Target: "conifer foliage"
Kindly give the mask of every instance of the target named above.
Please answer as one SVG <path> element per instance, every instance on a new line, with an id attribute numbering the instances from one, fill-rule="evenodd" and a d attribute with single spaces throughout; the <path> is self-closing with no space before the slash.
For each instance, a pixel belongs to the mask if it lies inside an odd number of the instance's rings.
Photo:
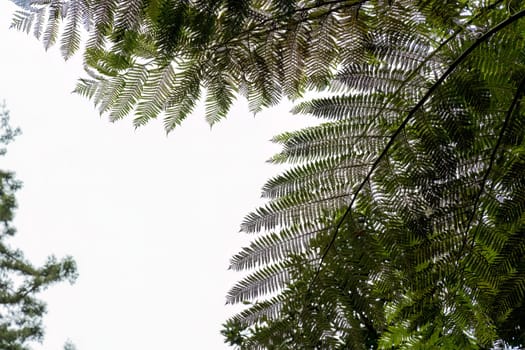
<path id="1" fill-rule="evenodd" d="M 64 280 L 74 281 L 76 277 L 76 266 L 72 258 L 65 258 L 61 262 L 51 255 L 43 266 L 39 267 L 35 266 L 25 259 L 23 254 L 20 250 L 10 247 L 9 240 L 16 232 L 12 222 L 16 207 L 15 192 L 20 186 L 13 173 L 6 170 L 0 170 L 0 348 L 7 350 L 24 350 L 29 349 L 29 342 L 42 340 L 44 331 L 41 318 L 46 311 L 46 304 L 37 298 L 37 294 L 51 285 Z M 9 126 L 9 113 L 4 105 L 0 105 L 0 144 L 7 145 L 20 131 Z M 0 151 L 0 155 L 5 154 L 6 150 L 4 146 Z"/>
<path id="2" fill-rule="evenodd" d="M 269 180 L 262 190 L 268 204 L 249 214 L 241 225 L 242 231 L 258 236 L 231 259 L 231 269 L 252 271 L 232 288 L 227 297 L 229 303 L 251 303 L 247 309 L 232 317 L 222 330 L 228 342 L 243 349 L 417 349 L 438 348 L 484 349 L 500 346 L 525 346 L 525 119 L 523 101 L 525 90 L 525 1 L 515 0 L 335 0 L 313 1 L 276 0 L 216 1 L 98 1 L 80 0 L 41 2 L 29 0 L 15 18 L 13 26 L 42 36 L 45 46 L 53 42 L 55 28 L 63 21 L 61 47 L 66 59 L 74 48 L 80 24 L 85 24 L 90 36 L 83 54 L 91 78 L 81 80 L 76 91 L 89 97 L 114 120 L 132 113 L 138 126 L 163 113 L 167 131 L 183 121 L 204 91 L 210 124 L 224 117 L 237 94 L 247 97 L 254 112 L 278 102 L 283 97 L 298 99 L 308 90 L 328 90 L 330 96 L 297 103 L 293 113 L 313 115 L 325 121 L 319 125 L 274 137 L 283 150 L 270 161 L 292 164 L 289 170 Z"/>

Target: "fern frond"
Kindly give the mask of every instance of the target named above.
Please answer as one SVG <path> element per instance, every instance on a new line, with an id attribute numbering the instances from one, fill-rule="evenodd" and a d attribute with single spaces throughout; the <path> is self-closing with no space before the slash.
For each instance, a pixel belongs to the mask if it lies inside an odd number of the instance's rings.
<path id="1" fill-rule="evenodd" d="M 116 1 L 96 1 L 88 7 L 91 11 L 92 17 L 84 18 L 87 27 L 92 28 L 90 32 L 89 38 L 87 41 L 85 55 L 87 55 L 89 49 L 96 50 L 100 50 L 104 48 L 107 39 L 106 37 L 109 33 L 112 27 L 115 16 L 115 12 L 118 5 Z M 92 23 L 96 21 L 96 23 Z"/>
<path id="2" fill-rule="evenodd" d="M 270 320 L 278 318 L 283 304 L 286 299 L 282 294 L 271 298 L 271 299 L 254 303 L 251 307 L 247 309 L 242 311 L 236 315 L 231 318 L 231 319 L 239 322 L 244 325 L 249 325 L 258 323 L 258 322 Z"/>
<path id="3" fill-rule="evenodd" d="M 281 262 L 276 264 L 268 265 L 243 279 L 237 283 L 228 293 L 227 298 L 227 302 L 232 304 L 248 300 L 252 300 L 264 295 L 272 293 L 284 287 L 284 286 L 289 280 L 289 274 L 288 272 L 289 262 Z"/>
<path id="4" fill-rule="evenodd" d="M 289 99 L 293 100 L 301 96 L 305 86 L 305 80 L 304 72 L 306 64 L 305 59 L 307 55 L 311 33 L 311 29 L 306 23 L 300 22 L 292 22 L 280 40 L 283 41 L 283 48 L 276 52 L 282 51 L 282 59 L 277 62 L 282 68 L 282 76 L 280 80 L 284 82 L 283 87 L 283 92 Z M 272 55 L 277 50 L 273 50 Z"/>
<path id="5" fill-rule="evenodd" d="M 97 81 L 97 90 L 93 98 L 95 104 L 98 108 L 100 115 L 110 110 L 113 106 L 117 100 L 125 86 L 125 82 L 124 78 L 120 77 L 116 77 L 112 79 L 102 80 Z"/>
<path id="6" fill-rule="evenodd" d="M 370 123 L 362 122 L 357 118 L 352 120 L 346 120 L 336 123 L 322 124 L 318 126 L 307 128 L 296 132 L 284 133 L 275 137 L 272 141 L 283 145 L 283 150 L 279 153 L 271 158 L 269 162 L 276 163 L 296 163 L 306 161 L 316 161 L 331 158 L 341 158 L 354 159 L 355 163 L 360 163 L 369 162 L 372 155 L 379 153 L 384 146 L 387 140 L 387 136 L 371 122 Z M 366 153 L 367 157 L 363 157 Z"/>
<path id="7" fill-rule="evenodd" d="M 216 76 L 209 80 L 206 86 L 208 96 L 207 97 L 205 102 L 206 106 L 205 118 L 209 125 L 211 126 L 226 116 L 232 104 L 236 97 L 237 89 L 231 84 L 232 80 L 227 76 Z"/>
<path id="8" fill-rule="evenodd" d="M 409 76 L 406 70 L 391 69 L 389 66 L 373 65 L 347 65 L 342 70 L 338 71 L 332 84 L 332 88 L 336 90 L 347 89 L 365 93 L 378 93 L 391 94 L 395 93 L 406 98 L 415 98 L 423 90 L 427 87 L 427 78 L 416 75 L 409 78 L 409 84 L 403 84 Z"/>
<path id="9" fill-rule="evenodd" d="M 175 77 L 175 83 L 172 90 L 170 92 L 170 96 L 165 107 L 164 125 L 167 132 L 171 131 L 185 119 L 192 111 L 200 97 L 201 89 L 200 84 L 202 71 L 201 66 L 198 62 L 193 64 Z"/>
<path id="10" fill-rule="evenodd" d="M 129 1 L 121 2 L 119 7 L 116 10 L 114 24 L 116 30 L 129 30 L 136 29 L 141 21 L 141 15 L 146 5 L 143 0 L 135 0 L 133 1 Z"/>
<path id="11" fill-rule="evenodd" d="M 278 103 L 280 100 L 282 93 L 280 87 L 264 59 L 264 58 L 254 52 L 253 57 L 253 61 L 249 66 L 250 70 L 246 74 L 248 80 L 257 82 L 255 86 L 250 86 L 248 90 L 247 96 L 250 112 L 255 113 L 259 112 L 265 107 L 269 107 Z"/>
<path id="12" fill-rule="evenodd" d="M 175 84 L 176 73 L 172 65 L 169 64 L 159 69 L 154 69 L 150 71 L 149 78 L 145 84 L 141 95 L 146 97 L 138 103 L 135 113 L 134 125 L 138 126 L 146 124 L 150 119 L 154 118 L 164 110 L 165 101 L 167 101 Z"/>
<path id="13" fill-rule="evenodd" d="M 45 24 L 46 18 L 46 9 L 44 8 L 37 8 L 39 9 L 35 9 L 33 14 L 35 17 L 35 22 L 33 28 L 33 34 L 37 39 L 41 39 L 41 37 L 43 33 L 43 29 Z"/>
<path id="14" fill-rule="evenodd" d="M 62 34 L 61 39 L 61 53 L 65 60 L 69 59 L 80 47 L 80 23 L 82 19 L 83 12 L 80 7 L 84 4 L 80 1 L 74 1 L 67 4 L 69 4 L 67 11 L 67 17 L 66 25 Z"/>
<path id="15" fill-rule="evenodd" d="M 25 31 L 23 32 L 29 33 L 33 25 L 34 17 L 33 13 L 29 11 L 21 10 L 17 10 L 14 14 L 11 23 L 10 27 L 20 31 Z"/>
<path id="16" fill-rule="evenodd" d="M 264 230 L 271 230 L 277 227 L 288 224 L 295 225 L 304 225 L 310 222 L 315 222 L 315 219 L 321 217 L 324 212 L 336 210 L 344 206 L 348 200 L 347 187 L 342 188 L 332 189 L 326 193 L 315 194 L 305 193 L 301 193 L 286 197 L 279 198 L 258 209 L 246 216 L 241 225 L 241 231 L 248 233 L 252 233 Z"/>
<path id="17" fill-rule="evenodd" d="M 339 47 L 337 44 L 337 36 L 340 23 L 336 15 L 332 13 L 328 13 L 321 17 L 312 25 L 311 34 L 312 38 L 310 44 L 309 55 L 307 56 L 305 72 L 308 80 L 308 86 L 318 90 L 324 89 L 331 83 L 331 79 L 337 67 L 336 62 L 339 62 Z"/>
<path id="18" fill-rule="evenodd" d="M 262 197 L 271 199 L 283 197 L 303 192 L 315 194 L 316 193 L 322 193 L 333 188 L 339 188 L 360 182 L 364 177 L 372 164 L 371 163 L 357 162 L 346 156 L 341 157 L 335 157 L 313 162 L 306 165 L 293 168 L 276 177 L 269 180 L 263 187 Z"/>
<path id="19" fill-rule="evenodd" d="M 46 27 L 43 33 L 42 39 L 44 46 L 46 50 L 53 46 L 56 41 L 59 31 L 60 20 L 62 16 L 61 9 L 61 4 L 57 1 L 52 1 L 49 7 L 48 14 L 48 18 L 46 23 Z"/>
<path id="20" fill-rule="evenodd" d="M 247 247 L 237 254 L 233 256 L 230 262 L 230 268 L 237 271 L 239 270 L 252 269 L 260 267 L 286 259 L 291 255 L 296 255 L 304 253 L 309 247 L 309 241 L 321 232 L 329 228 L 310 226 L 296 226 L 281 230 L 279 233 L 271 233 L 257 238 Z"/>
<path id="21" fill-rule="evenodd" d="M 74 92 L 79 94 L 79 95 L 91 98 L 95 95 L 98 89 L 98 83 L 96 80 L 88 79 L 80 79 L 77 84 L 74 90 Z"/>
<path id="22" fill-rule="evenodd" d="M 295 114 L 310 114 L 317 117 L 327 119 L 337 120 L 355 118 L 362 118 L 362 120 L 368 117 L 376 116 L 378 112 L 382 112 L 381 116 L 388 120 L 396 119 L 407 112 L 405 108 L 392 103 L 381 109 L 381 105 L 384 100 L 384 96 L 377 94 L 368 94 L 370 95 L 340 96 L 330 97 L 303 102 L 295 106 L 291 112 Z"/>
<path id="23" fill-rule="evenodd" d="M 137 65 L 127 72 L 125 84 L 122 90 L 116 99 L 114 106 L 111 107 L 111 111 L 109 117 L 112 122 L 122 118 L 131 112 L 140 96 L 148 79 L 149 72 L 146 66 Z"/>

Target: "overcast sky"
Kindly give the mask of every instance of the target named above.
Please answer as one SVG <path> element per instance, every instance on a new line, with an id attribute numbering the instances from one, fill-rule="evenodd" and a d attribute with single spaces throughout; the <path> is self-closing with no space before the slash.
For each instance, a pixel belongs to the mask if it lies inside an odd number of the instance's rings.
<path id="1" fill-rule="evenodd" d="M 281 131 L 296 129 L 309 123 L 304 117 L 288 115 L 289 103 L 252 117 L 243 101 L 235 106 L 228 119 L 210 129 L 199 110 L 167 137 L 159 120 L 137 130 L 131 126 L 131 117 L 113 124 L 99 116 L 89 101 L 71 93 L 78 77 L 82 75 L 81 57 L 77 56 L 65 64 L 56 48 L 47 53 L 34 38 L 8 29 L 14 6 L 4 0 L 0 5 L 0 98 L 5 100 L 11 112 L 12 125 L 21 127 L 23 134 L 9 147 L 7 157 L 1 159 L 0 168 L 14 170 L 25 185 L 18 195 L 19 207 L 15 222 L 18 233 L 12 244 L 20 247 L 33 262 L 41 264 L 48 255 L 72 255 L 77 260 L 80 277 L 73 287 L 66 283 L 52 287 L 41 296 L 48 302 L 45 342 L 35 345 L 33 349 L 60 350 L 67 338 L 71 339 L 80 350 L 209 349 L 227 349 L 219 332 L 221 324 L 235 309 L 224 305 L 226 292 L 240 275 L 227 271 L 229 258 L 248 241 L 238 230 L 243 217 L 261 203 L 260 190 L 265 181 L 280 170 L 264 162 L 280 149 L 268 140 Z"/>

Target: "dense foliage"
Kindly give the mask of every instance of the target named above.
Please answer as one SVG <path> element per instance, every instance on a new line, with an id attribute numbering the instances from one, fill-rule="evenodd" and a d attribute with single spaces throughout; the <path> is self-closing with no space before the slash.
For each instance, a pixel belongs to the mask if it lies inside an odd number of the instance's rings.
<path id="1" fill-rule="evenodd" d="M 190 112 L 205 88 L 208 120 L 212 123 L 224 116 L 237 93 L 247 97 L 253 111 L 278 102 L 281 97 L 299 98 L 307 89 L 328 90 L 330 96 L 299 103 L 293 112 L 329 120 L 318 126 L 277 136 L 274 141 L 284 148 L 271 162 L 292 164 L 291 169 L 267 182 L 262 193 L 269 203 L 247 216 L 240 229 L 260 236 L 231 259 L 231 269 L 254 271 L 235 285 L 227 296 L 228 302 L 253 304 L 227 322 L 224 331 L 227 341 L 244 349 L 348 349 L 415 349 L 446 348 L 479 349 L 508 345 L 525 346 L 525 118 L 522 100 L 525 92 L 525 2 L 517 0 L 368 0 L 295 1 L 287 0 L 220 1 L 133 0 L 124 2 L 79 0 L 42 2 L 28 0 L 15 18 L 14 27 L 34 32 L 49 47 L 56 39 L 61 18 L 66 20 L 60 46 L 66 58 L 80 45 L 78 26 L 84 22 L 90 34 L 84 52 L 86 65 L 93 78 L 81 80 L 76 91 L 89 97 L 115 120 L 133 112 L 137 126 L 163 113 L 168 132 Z"/>
<path id="2" fill-rule="evenodd" d="M 20 186 L 20 182 L 16 180 L 13 173 L 5 170 L 0 170 L 0 320 L 0 348 L 7 350 L 20 350 L 29 349 L 29 341 L 40 341 L 43 336 L 42 316 L 46 311 L 45 303 L 37 298 L 38 293 L 55 283 L 65 280 L 73 282 L 76 277 L 76 269 L 74 261 L 70 258 L 65 258 L 61 262 L 51 255 L 43 266 L 37 267 L 28 262 L 21 251 L 9 246 L 9 238 L 15 234 L 16 230 L 11 224 L 16 206 L 15 192 Z M 3 104 L 0 108 L 0 143 L 7 145 L 18 133 L 18 129 L 12 129 L 9 124 L 9 114 Z M 0 148 L 0 154 L 5 154 L 6 148 Z"/>
<path id="3" fill-rule="evenodd" d="M 360 15 L 367 20 L 367 43 L 363 45 L 362 56 L 337 71 L 331 85 L 344 93 L 299 104 L 294 111 L 333 120 L 327 124 L 275 137 L 275 141 L 283 145 L 283 151 L 272 159 L 276 162 L 300 163 L 289 171 L 269 181 L 262 192 L 271 202 L 248 216 L 242 226 L 245 232 L 270 231 L 232 258 L 232 269 L 257 269 L 231 289 L 228 300 L 233 303 L 282 291 L 268 300 L 260 302 L 230 320 L 227 330 L 251 326 L 240 343 L 245 348 L 379 348 L 383 349 L 452 348 L 471 349 L 488 348 L 500 342 L 517 346 L 525 344 L 523 319 L 525 288 L 525 260 L 524 121 L 522 99 L 525 89 L 523 11 L 501 4 L 437 14 L 409 2 L 394 2 L 388 7 L 360 7 Z"/>

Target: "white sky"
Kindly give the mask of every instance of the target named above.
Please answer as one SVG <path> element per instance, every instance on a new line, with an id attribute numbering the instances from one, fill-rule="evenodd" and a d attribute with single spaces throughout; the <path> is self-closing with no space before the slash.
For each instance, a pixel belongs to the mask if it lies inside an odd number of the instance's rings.
<path id="1" fill-rule="evenodd" d="M 33 263 L 41 264 L 47 255 L 72 255 L 77 262 L 80 275 L 76 285 L 63 284 L 54 286 L 41 296 L 48 302 L 48 313 L 45 318 L 46 334 L 44 344 L 35 344 L 34 349 L 60 350 L 69 337 L 79 350 L 214 349 L 227 348 L 220 333 L 221 325 L 235 309 L 224 305 L 226 292 L 240 275 L 227 271 L 229 258 L 246 242 L 246 237 L 238 233 L 239 225 L 245 215 L 260 203 L 260 190 L 265 181 L 278 172 L 279 168 L 264 162 L 280 149 L 267 141 L 281 131 L 296 129 L 311 122 L 302 117 L 288 115 L 290 104 L 269 110 L 253 118 L 244 103 L 239 103 L 228 118 L 210 130 L 199 111 L 167 138 L 159 120 L 137 130 L 131 126 L 131 118 L 112 124 L 100 117 L 89 101 L 71 93 L 81 72 L 81 57 L 77 56 L 66 64 L 60 57 L 56 48 L 47 53 L 33 37 L 8 29 L 14 5 L 4 0 L 0 5 L 0 99 L 5 99 L 11 112 L 12 125 L 22 127 L 23 134 L 9 147 L 7 157 L 1 158 L 0 168 L 14 170 L 25 185 L 18 195 L 19 208 L 15 222 L 18 232 L 13 244 L 21 248 Z"/>

